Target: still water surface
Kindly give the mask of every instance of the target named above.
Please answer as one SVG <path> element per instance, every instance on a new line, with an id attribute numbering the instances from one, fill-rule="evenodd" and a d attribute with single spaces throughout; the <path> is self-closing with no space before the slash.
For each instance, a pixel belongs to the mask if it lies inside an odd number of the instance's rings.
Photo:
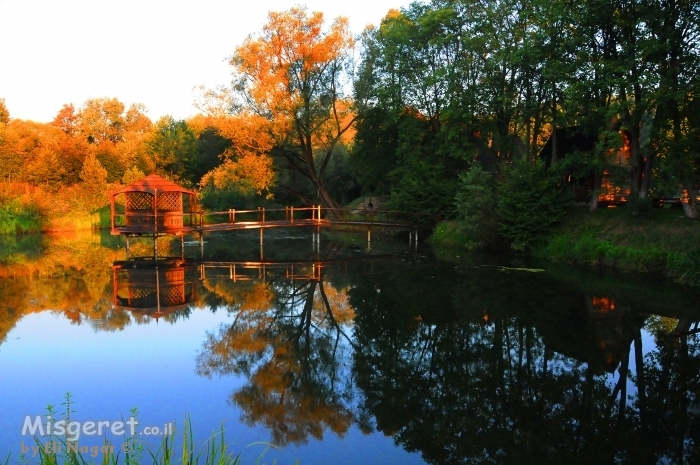
<path id="1" fill-rule="evenodd" d="M 509 259 L 471 256 L 459 251 L 432 251 L 422 244 L 414 251 L 405 243 L 382 238 L 368 252 L 362 236 L 322 237 L 320 250 L 312 250 L 311 234 L 300 231 L 267 233 L 264 250 L 259 249 L 257 232 L 209 236 L 201 257 L 199 247 L 187 247 L 185 261 L 127 261 L 120 239 L 97 235 L 3 238 L 0 250 L 0 458 L 20 459 L 21 446 L 34 440 L 21 432 L 25 416 L 45 415 L 47 404 L 54 404 L 58 418 L 65 414 L 65 393 L 72 394 L 72 419 L 80 422 L 128 419 L 131 407 L 138 407 L 139 430 L 173 424 L 180 432 L 187 414 L 200 444 L 222 425 L 233 451 L 242 451 L 244 463 L 252 463 L 264 452 L 263 462 L 314 464 L 599 463 L 700 463 L 700 344 L 695 329 L 700 319 L 699 293 L 651 276 L 616 273 L 551 264 L 526 264 Z M 82 436 L 79 444 L 101 444 L 103 438 Z M 146 241 L 133 247 L 135 255 L 149 253 Z M 157 446 L 160 438 L 141 434 L 141 440 Z M 116 445 L 124 438 L 107 435 Z"/>

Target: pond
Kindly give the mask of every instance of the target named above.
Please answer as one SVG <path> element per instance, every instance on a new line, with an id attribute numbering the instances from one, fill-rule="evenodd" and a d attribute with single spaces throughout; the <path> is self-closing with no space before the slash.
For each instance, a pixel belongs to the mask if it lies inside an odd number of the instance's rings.
<path id="1" fill-rule="evenodd" d="M 122 238 L 96 234 L 0 238 L 0 462 L 18 463 L 22 452 L 32 461 L 32 445 L 45 444 L 47 406 L 54 421 L 67 418 L 81 427 L 79 445 L 102 445 L 105 437 L 118 447 L 133 439 L 128 428 L 110 430 L 135 415 L 137 440 L 155 452 L 165 433 L 173 431 L 180 442 L 186 418 L 199 448 L 222 429 L 231 451 L 247 463 L 307 464 L 606 463 L 700 463 L 700 293 L 654 276 L 472 254 L 459 250 L 432 250 L 424 243 L 409 246 L 408 238 L 373 237 L 370 249 L 363 234 L 325 232 L 318 247 L 312 243 L 312 231 L 266 231 L 263 249 L 254 231 L 205 236 L 205 244 L 186 243 L 184 259 L 178 242 L 164 239 L 158 249 L 172 257 L 148 261 L 150 241 L 134 241 L 127 258 Z M 87 423 L 102 424 L 101 436 Z"/>

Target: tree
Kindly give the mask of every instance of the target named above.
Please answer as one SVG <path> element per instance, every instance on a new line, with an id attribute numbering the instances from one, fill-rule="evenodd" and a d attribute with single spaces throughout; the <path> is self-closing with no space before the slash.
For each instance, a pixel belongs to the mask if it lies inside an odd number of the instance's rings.
<path id="1" fill-rule="evenodd" d="M 210 91 L 206 105 L 210 113 L 228 115 L 219 128 L 221 134 L 232 141 L 232 148 L 226 155 L 231 158 L 251 156 L 263 157 L 272 156 L 279 157 L 281 168 L 297 172 L 312 183 L 316 191 L 311 196 L 284 185 L 287 190 L 309 204 L 315 196 L 325 207 L 338 208 L 337 204 L 328 191 L 325 180 L 326 171 L 336 146 L 348 133 L 354 122 L 352 103 L 346 94 L 350 55 L 354 43 L 345 18 L 338 18 L 325 30 L 322 12 L 309 13 L 304 7 L 296 7 L 287 11 L 269 13 L 267 22 L 258 35 L 248 37 L 242 45 L 237 47 L 230 63 L 233 68 L 233 82 L 231 87 L 219 93 Z"/>
<path id="2" fill-rule="evenodd" d="M 145 175 L 138 167 L 134 166 L 128 169 L 127 169 L 121 180 L 124 185 L 129 185 L 136 181 L 137 181 L 145 177 Z"/>
<path id="3" fill-rule="evenodd" d="M 78 116 L 75 111 L 75 108 L 73 104 L 65 104 L 58 113 L 51 124 L 58 127 L 66 133 L 71 136 L 75 135 L 77 131 L 77 127 L 79 120 Z"/>
<path id="4" fill-rule="evenodd" d="M 197 156 L 197 139 L 195 134 L 188 126 L 184 120 L 177 121 L 168 115 L 163 117 L 157 121 L 146 144 L 151 155 L 155 161 L 156 170 L 165 172 L 175 180 L 187 180 L 191 182 L 196 181 L 189 176 L 188 167 Z"/>
<path id="5" fill-rule="evenodd" d="M 4 98 L 0 98 L 0 124 L 5 124 L 9 123 L 10 117 L 9 111 L 8 110 L 5 104 L 5 100 Z"/>
<path id="6" fill-rule="evenodd" d="M 560 185 L 559 178 L 556 172 L 548 171 L 542 161 L 532 163 L 523 158 L 512 167 L 505 171 L 504 181 L 497 187 L 496 210 L 498 224 L 497 229 L 500 235 L 506 239 L 514 250 L 521 251 L 529 249 L 537 238 L 562 217 L 566 210 L 567 198 Z"/>
<path id="7" fill-rule="evenodd" d="M 107 187 L 107 170 L 103 168 L 99 161 L 94 154 L 90 154 L 86 158 L 80 173 L 81 185 L 83 192 L 84 203 L 87 208 L 92 214 L 107 203 L 106 191 Z"/>

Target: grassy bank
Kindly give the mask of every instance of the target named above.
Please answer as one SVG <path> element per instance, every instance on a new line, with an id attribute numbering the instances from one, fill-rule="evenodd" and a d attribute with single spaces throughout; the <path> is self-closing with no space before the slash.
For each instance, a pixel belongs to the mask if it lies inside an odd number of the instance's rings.
<path id="1" fill-rule="evenodd" d="M 635 217 L 627 207 L 606 208 L 591 212 L 584 208 L 571 208 L 560 224 L 556 225 L 546 234 L 538 239 L 530 252 L 535 257 L 555 261 L 606 266 L 632 271 L 659 273 L 689 285 L 700 286 L 700 222 L 685 218 L 682 211 L 668 208 L 651 210 L 646 217 Z M 433 243 L 450 245 L 469 246 L 469 239 L 461 234 L 458 222 L 444 222 L 439 224 L 430 239 Z"/>
<path id="2" fill-rule="evenodd" d="M 78 186 L 65 187 L 58 190 L 52 190 L 26 183 L 12 183 L 2 182 L 0 186 L 0 234 L 21 234 L 43 232 L 52 232 L 86 230 L 96 227 L 105 227 L 110 225 L 109 207 L 104 207 L 96 213 L 91 213 L 85 208 L 84 194 Z"/>
<path id="3" fill-rule="evenodd" d="M 551 233 L 540 240 L 532 250 L 534 256 L 553 260 L 609 266 L 627 270 L 651 272 L 657 272 L 691 285 L 700 285 L 700 222 L 685 218 L 682 211 L 668 208 L 652 210 L 646 217 L 633 217 L 628 208 L 602 208 L 594 212 L 589 212 L 584 208 L 573 209 Z"/>

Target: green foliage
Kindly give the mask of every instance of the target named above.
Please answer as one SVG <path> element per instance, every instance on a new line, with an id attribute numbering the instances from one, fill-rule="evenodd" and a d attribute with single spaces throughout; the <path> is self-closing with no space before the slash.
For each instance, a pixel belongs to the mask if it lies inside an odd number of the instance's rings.
<path id="1" fill-rule="evenodd" d="M 700 232 L 695 221 L 688 221 L 671 209 L 653 209 L 646 217 L 632 216 L 627 208 L 605 209 L 589 213 L 584 209 L 574 210 L 567 215 L 562 223 L 554 228 L 553 233 L 535 245 L 533 255 L 547 259 L 609 266 L 629 270 L 661 273 L 673 277 L 682 283 L 694 286 L 700 285 Z"/>
<path id="2" fill-rule="evenodd" d="M 0 234 L 9 234 L 37 232 L 41 230 L 41 217 L 39 212 L 28 209 L 24 209 L 15 198 L 15 200 L 9 202 L 0 204 Z"/>
<path id="3" fill-rule="evenodd" d="M 184 120 L 176 120 L 169 116 L 164 116 L 157 122 L 153 134 L 146 144 L 156 163 L 156 169 L 168 174 L 174 180 L 193 181 L 190 171 L 191 166 L 197 158 L 198 150 L 198 142 L 194 131 L 190 129 Z"/>
<path id="4" fill-rule="evenodd" d="M 652 203 L 650 198 L 641 198 L 638 196 L 632 196 L 628 201 L 627 207 L 629 210 L 632 216 L 643 218 L 649 218 L 653 212 L 653 208 Z"/>
<path id="5" fill-rule="evenodd" d="M 199 198 L 199 204 L 207 210 L 214 211 L 224 211 L 232 208 L 241 209 L 252 209 L 266 204 L 265 198 L 247 189 L 238 189 L 234 186 L 228 189 L 218 189 L 210 183 L 202 187 Z"/>
<path id="6" fill-rule="evenodd" d="M 127 169 L 123 176 L 121 180 L 124 185 L 129 185 L 136 181 L 141 179 L 145 177 L 145 173 L 138 168 L 136 165 L 131 168 Z"/>
<path id="7" fill-rule="evenodd" d="M 539 161 L 532 163 L 523 158 L 512 167 L 504 171 L 504 180 L 498 188 L 496 211 L 498 222 L 497 231 L 510 245 L 515 251 L 523 251 L 529 249 L 538 237 L 549 230 L 551 226 L 561 219 L 565 212 L 568 200 L 560 185 L 560 176 L 554 172 L 547 170 L 543 162 Z"/>
<path id="8" fill-rule="evenodd" d="M 465 236 L 469 238 L 470 245 L 474 247 L 481 247 L 493 242 L 496 236 L 497 219 L 495 211 L 496 199 L 495 184 L 492 174 L 484 171 L 479 163 L 474 163 L 470 169 L 459 176 L 459 184 L 455 200 L 455 206 L 462 230 Z"/>
<path id="9" fill-rule="evenodd" d="M 391 190 L 390 180 L 386 175 L 397 166 L 397 153 L 399 125 L 391 113 L 381 108 L 372 108 L 367 111 L 358 122 L 356 138 L 350 156 L 350 163 L 356 178 L 360 185 L 363 193 L 370 193 L 376 195 L 390 194 Z"/>

